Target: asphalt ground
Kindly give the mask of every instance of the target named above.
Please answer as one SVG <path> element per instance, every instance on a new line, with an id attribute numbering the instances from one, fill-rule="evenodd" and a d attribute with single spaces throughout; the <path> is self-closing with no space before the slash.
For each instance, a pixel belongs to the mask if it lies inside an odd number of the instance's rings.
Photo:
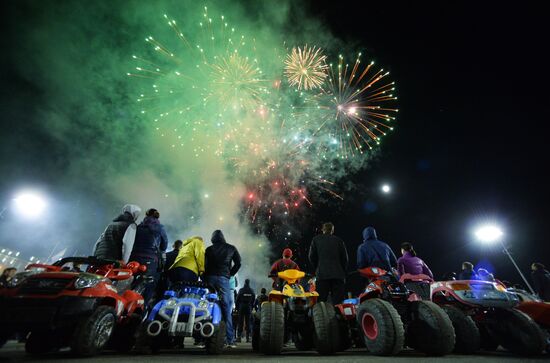
<path id="1" fill-rule="evenodd" d="M 175 351 L 166 350 L 156 355 L 129 354 L 125 355 L 109 352 L 105 352 L 98 356 L 90 358 L 82 358 L 73 356 L 68 349 L 57 353 L 38 358 L 30 356 L 25 353 L 23 344 L 12 342 L 8 342 L 0 351 L 0 362 L 23 362 L 34 361 L 57 362 L 83 362 L 87 363 L 100 362 L 167 362 L 184 361 L 217 362 L 231 361 L 272 362 L 282 362 L 286 363 L 303 362 L 383 362 L 391 363 L 396 362 L 462 362 L 466 363 L 483 362 L 535 362 L 550 361 L 549 355 L 531 358 L 519 357 L 502 350 L 495 352 L 473 355 L 450 355 L 442 357 L 427 357 L 420 353 L 410 350 L 405 350 L 396 356 L 388 357 L 379 357 L 368 354 L 365 350 L 355 349 L 340 353 L 333 356 L 321 356 L 314 352 L 299 352 L 292 348 L 286 348 L 280 356 L 266 356 L 253 352 L 250 343 L 238 343 L 236 348 L 226 350 L 221 356 L 208 356 L 204 350 L 191 347 Z"/>

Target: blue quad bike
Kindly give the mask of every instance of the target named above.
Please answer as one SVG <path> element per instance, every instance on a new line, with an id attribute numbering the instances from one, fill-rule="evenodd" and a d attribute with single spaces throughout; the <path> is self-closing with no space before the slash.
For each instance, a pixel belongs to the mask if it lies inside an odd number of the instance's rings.
<path id="1" fill-rule="evenodd" d="M 226 332 L 225 323 L 222 319 L 222 314 L 218 294 L 204 282 L 184 282 L 175 285 L 165 292 L 163 299 L 156 303 L 143 323 L 138 338 L 138 344 L 143 348 L 148 347 L 152 353 L 157 353 L 162 349 L 183 348 L 185 338 L 193 338 L 204 343 L 208 354 L 219 354 L 223 352 Z"/>

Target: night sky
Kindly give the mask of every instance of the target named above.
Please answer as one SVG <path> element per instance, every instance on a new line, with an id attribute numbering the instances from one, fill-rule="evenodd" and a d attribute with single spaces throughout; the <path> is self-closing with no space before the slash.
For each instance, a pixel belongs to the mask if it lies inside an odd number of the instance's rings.
<path id="1" fill-rule="evenodd" d="M 299 245 L 291 244 L 299 253 L 298 261 L 304 263 L 303 257 L 317 224 L 331 220 L 336 226 L 336 233 L 345 240 L 353 263 L 363 228 L 369 225 L 375 226 L 381 239 L 389 243 L 397 254 L 402 242 L 411 242 L 438 277 L 447 272 L 459 270 L 461 262 L 468 260 L 480 266 L 491 266 L 499 279 L 520 282 L 519 277 L 498 247 L 482 247 L 473 240 L 472 228 L 480 222 L 489 221 L 501 224 L 505 232 L 505 239 L 526 274 L 532 261 L 539 261 L 550 266 L 550 246 L 547 235 L 547 204 L 550 200 L 548 172 L 549 158 L 546 128 L 548 95 L 547 86 L 547 20 L 541 6 L 525 2 L 512 6 L 497 2 L 481 5 L 477 2 L 394 2 L 312 1 L 308 3 L 295 1 L 294 6 L 306 7 L 306 12 L 319 19 L 346 43 L 361 46 L 369 56 L 390 70 L 397 83 L 400 111 L 395 132 L 385 139 L 382 154 L 365 170 L 348 178 L 358 188 L 340 205 L 322 204 L 315 207 L 312 222 Z M 18 19 L 26 13 L 11 1 L 3 12 L 2 62 L 1 73 L 0 196 L 4 204 L 15 185 L 31 182 L 44 188 L 59 191 L 64 169 L 70 161 L 50 136 L 33 127 L 38 116 L 29 111 L 37 98 L 42 101 L 39 88 L 17 73 L 15 54 L 19 54 Z M 378 190 L 383 182 L 392 185 L 392 194 L 384 195 Z M 55 216 L 70 223 L 72 216 Z"/>

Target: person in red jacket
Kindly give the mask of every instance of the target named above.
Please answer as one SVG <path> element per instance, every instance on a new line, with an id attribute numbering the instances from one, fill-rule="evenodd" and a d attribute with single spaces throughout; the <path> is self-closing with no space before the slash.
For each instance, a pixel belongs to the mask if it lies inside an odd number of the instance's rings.
<path id="1" fill-rule="evenodd" d="M 296 262 L 292 261 L 293 251 L 289 248 L 285 248 L 283 251 L 282 258 L 278 260 L 273 264 L 271 268 L 270 275 L 275 276 L 280 272 L 290 269 L 301 270 Z M 274 281 L 272 287 L 281 290 L 283 285 L 281 280 L 276 277 L 272 277 Z"/>

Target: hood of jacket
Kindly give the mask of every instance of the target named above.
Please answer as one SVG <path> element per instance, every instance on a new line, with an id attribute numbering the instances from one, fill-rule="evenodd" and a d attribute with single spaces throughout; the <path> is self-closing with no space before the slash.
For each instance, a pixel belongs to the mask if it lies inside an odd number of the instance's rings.
<path id="1" fill-rule="evenodd" d="M 122 213 L 115 218 L 114 217 L 113 222 L 123 222 L 132 223 L 135 221 L 133 217 L 130 213 Z"/>
<path id="2" fill-rule="evenodd" d="M 215 244 L 222 243 L 226 243 L 225 237 L 224 236 L 221 230 L 215 230 L 212 235 L 211 240 L 212 243 Z"/>
<path id="3" fill-rule="evenodd" d="M 133 219 L 133 221 L 137 221 L 138 218 L 141 213 L 141 209 L 139 206 L 131 204 L 126 204 L 122 209 L 122 214 L 123 214 L 127 213 L 131 215 Z"/>
<path id="4" fill-rule="evenodd" d="M 363 241 L 373 240 L 377 240 L 377 236 L 376 231 L 374 227 L 368 226 L 370 227 L 366 227 L 363 231 Z"/>

